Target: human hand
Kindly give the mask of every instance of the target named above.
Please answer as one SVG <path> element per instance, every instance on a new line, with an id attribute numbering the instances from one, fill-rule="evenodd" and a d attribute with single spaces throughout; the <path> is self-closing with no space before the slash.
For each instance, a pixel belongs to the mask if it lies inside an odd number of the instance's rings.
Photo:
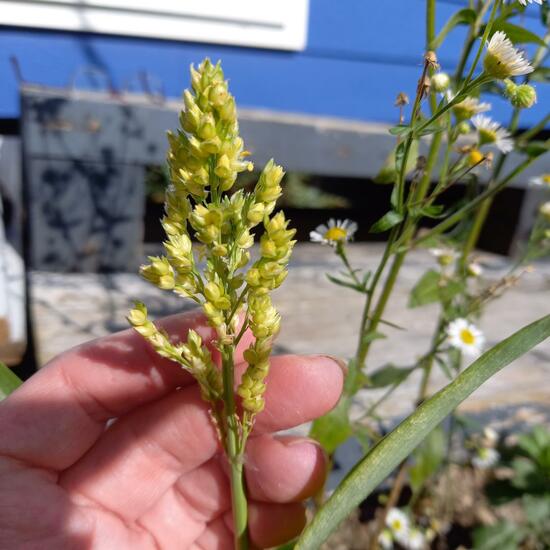
<path id="1" fill-rule="evenodd" d="M 203 550 L 232 548 L 230 493 L 225 462 L 207 409 L 192 378 L 173 363 L 158 356 L 136 332 L 129 330 L 82 345 L 57 357 L 0 404 L 0 549 L 110 549 Z M 336 403 L 342 390 L 343 374 L 336 361 L 324 356 L 288 356 L 272 357 L 264 411 L 259 414 L 247 448 L 245 469 L 249 500 L 250 534 L 253 545 L 262 548 L 278 545 L 298 535 L 305 523 L 303 500 L 313 495 L 324 482 L 326 463 L 322 449 L 305 438 L 276 436 L 272 432 L 293 427 L 328 412 Z M 198 312 L 163 319 L 159 323 L 172 337 L 181 338 L 192 327 L 208 342 L 215 337 Z M 246 335 L 239 346 L 236 358 L 239 362 L 251 339 Z"/>

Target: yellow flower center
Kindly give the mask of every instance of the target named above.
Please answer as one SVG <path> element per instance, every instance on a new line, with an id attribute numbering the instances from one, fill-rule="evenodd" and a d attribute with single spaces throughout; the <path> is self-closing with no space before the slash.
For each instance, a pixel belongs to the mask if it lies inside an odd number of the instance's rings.
<path id="1" fill-rule="evenodd" d="M 468 161 L 470 166 L 474 166 L 478 164 L 483 161 L 484 157 L 483 153 L 476 149 L 474 149 L 469 153 L 468 157 Z"/>
<path id="2" fill-rule="evenodd" d="M 461 331 L 460 336 L 462 342 L 468 345 L 473 345 L 475 342 L 475 336 L 470 330 L 466 328 Z"/>
<path id="3" fill-rule="evenodd" d="M 400 531 L 402 528 L 402 524 L 400 520 L 398 519 L 396 519 L 392 521 L 392 527 L 394 531 Z"/>
<path id="4" fill-rule="evenodd" d="M 333 227 L 324 233 L 324 238 L 330 241 L 340 241 L 345 240 L 347 235 L 347 231 L 340 227 Z"/>
<path id="5" fill-rule="evenodd" d="M 546 174 L 542 176 L 542 180 L 545 184 L 550 185 L 550 174 Z"/>

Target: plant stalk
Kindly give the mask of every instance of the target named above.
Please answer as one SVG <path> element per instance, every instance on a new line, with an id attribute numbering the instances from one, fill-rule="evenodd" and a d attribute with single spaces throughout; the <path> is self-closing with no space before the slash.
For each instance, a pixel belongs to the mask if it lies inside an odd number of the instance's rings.
<path id="1" fill-rule="evenodd" d="M 243 457 L 245 441 L 240 442 L 240 436 L 237 418 L 234 390 L 234 366 L 232 346 L 224 346 L 222 354 L 222 365 L 225 411 L 225 418 L 227 425 L 225 446 L 230 468 L 230 478 L 234 531 L 234 550 L 248 550 L 248 508 L 243 476 L 244 462 Z"/>

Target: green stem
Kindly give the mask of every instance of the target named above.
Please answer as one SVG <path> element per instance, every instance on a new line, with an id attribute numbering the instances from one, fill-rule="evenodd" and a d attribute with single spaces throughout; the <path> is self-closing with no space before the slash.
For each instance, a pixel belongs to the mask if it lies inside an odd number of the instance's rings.
<path id="1" fill-rule="evenodd" d="M 397 235 L 397 230 L 394 226 L 391 231 L 381 260 L 369 286 L 369 290 L 363 311 L 360 327 L 358 345 L 355 357 L 355 363 L 354 368 L 359 370 L 363 368 L 368 350 L 369 344 L 365 342 L 364 336 L 367 334 L 367 325 L 375 291 L 380 280 L 383 272 L 392 252 L 393 244 Z"/>
<path id="2" fill-rule="evenodd" d="M 489 188 L 469 203 L 442 222 L 437 225 L 420 237 L 413 241 L 412 246 L 416 246 L 420 243 L 425 241 L 434 236 L 442 233 L 454 225 L 470 212 L 480 205 L 483 201 L 492 196 L 504 187 L 515 177 L 520 173 L 536 159 L 528 158 L 506 176 L 503 180 L 493 187 Z"/>
<path id="3" fill-rule="evenodd" d="M 470 81 L 476 68 L 488 38 L 493 25 L 497 10 L 500 5 L 502 0 L 495 0 L 493 6 L 491 13 L 482 38 L 481 43 L 475 56 L 474 61 L 466 78 L 465 82 L 466 86 Z"/>
<path id="4" fill-rule="evenodd" d="M 432 371 L 434 358 L 438 348 L 441 344 L 442 340 L 441 334 L 443 329 L 444 323 L 443 319 L 440 317 L 432 338 L 432 344 L 430 350 L 424 358 L 423 365 L 423 374 L 419 390 L 418 400 L 418 404 L 420 404 L 426 399 L 428 392 L 430 376 Z"/>
<path id="5" fill-rule="evenodd" d="M 487 0 L 480 9 L 474 22 L 470 25 L 467 38 L 461 53 L 460 58 L 454 77 L 454 81 L 458 85 L 462 79 L 463 74 L 469 57 L 476 40 L 483 18 L 489 7 L 492 0 Z"/>
<path id="6" fill-rule="evenodd" d="M 453 99 L 441 107 L 426 121 L 413 130 L 418 135 L 422 134 L 420 133 L 432 124 L 456 104 L 461 102 L 469 93 L 479 86 L 489 82 L 493 79 L 487 75 L 483 73 L 472 81 L 465 85 L 457 94 Z"/>
<path id="7" fill-rule="evenodd" d="M 465 243 L 463 247 L 460 262 L 461 271 L 464 271 L 469 256 L 475 247 L 478 241 L 493 201 L 494 196 L 491 196 L 482 203 L 477 211 Z M 488 188 L 494 187 L 501 173 L 508 155 L 501 153 L 496 163 Z M 513 113 L 511 121 L 509 125 L 509 130 L 512 134 L 518 127 L 520 109 L 515 109 Z"/>
<path id="8" fill-rule="evenodd" d="M 436 0 L 427 0 L 426 11 L 426 46 L 427 50 L 433 50 L 433 42 L 436 36 L 435 30 L 436 8 Z"/>
<path id="9" fill-rule="evenodd" d="M 225 445 L 230 468 L 230 478 L 233 518 L 234 530 L 234 544 L 235 550 L 248 550 L 248 531 L 247 527 L 248 517 L 247 499 L 245 489 L 243 475 L 244 461 L 243 457 L 245 441 L 241 441 L 236 409 L 234 390 L 234 371 L 233 350 L 232 346 L 224 346 L 222 353 L 222 365 L 225 413 L 225 420 L 227 424 Z"/>
<path id="10" fill-rule="evenodd" d="M 358 287 L 362 287 L 361 281 L 357 277 L 354 270 L 351 265 L 347 256 L 343 242 L 338 242 L 336 246 L 335 252 L 341 259 L 347 269 L 350 276 Z"/>

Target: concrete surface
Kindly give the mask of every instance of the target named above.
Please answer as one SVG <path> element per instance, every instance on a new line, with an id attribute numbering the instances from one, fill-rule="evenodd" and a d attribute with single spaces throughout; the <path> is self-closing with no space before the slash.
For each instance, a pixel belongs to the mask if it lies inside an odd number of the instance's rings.
<path id="1" fill-rule="evenodd" d="M 32 272 L 30 288 L 32 321 L 39 361 L 42 365 L 58 353 L 82 342 L 127 327 L 125 316 L 134 298 L 138 298 L 146 303 L 155 317 L 190 308 L 191 304 L 170 293 L 161 291 L 144 282 L 135 274 L 98 275 L 94 274 L 62 274 Z M 320 353 L 346 357 L 353 355 L 363 300 L 359 294 L 328 282 L 325 273 L 339 270 L 339 261 L 330 248 L 311 244 L 299 244 L 293 257 L 289 276 L 282 288 L 277 291 L 275 300 L 283 316 L 282 330 L 277 342 L 277 353 Z M 384 318 L 405 327 L 404 331 L 383 327 L 388 339 L 375 341 L 368 360 L 368 370 L 373 370 L 389 362 L 408 367 L 427 349 L 437 316 L 437 307 L 429 306 L 411 310 L 406 305 L 410 289 L 426 269 L 434 266 L 433 258 L 425 251 L 416 251 L 410 254 L 399 278 Z M 521 410 L 524 404 L 550 409 L 550 338 L 492 378 L 462 405 L 463 410 L 476 413 L 505 406 Z M 491 346 L 520 328 L 550 312 L 550 263 L 541 263 L 501 298 L 490 304 L 480 325 L 486 336 L 487 345 Z M 381 414 L 398 417 L 410 412 L 420 376 L 413 374 L 380 409 Z M 350 259 L 355 266 L 374 269 L 383 249 L 377 244 L 355 244 L 350 247 Z M 508 259 L 484 254 L 481 259 L 485 269 L 484 278 L 488 281 L 495 280 L 507 271 Z M 354 411 L 356 415 L 381 394 L 377 390 L 359 394 Z M 442 372 L 434 369 L 432 390 L 442 386 L 447 381 Z"/>

